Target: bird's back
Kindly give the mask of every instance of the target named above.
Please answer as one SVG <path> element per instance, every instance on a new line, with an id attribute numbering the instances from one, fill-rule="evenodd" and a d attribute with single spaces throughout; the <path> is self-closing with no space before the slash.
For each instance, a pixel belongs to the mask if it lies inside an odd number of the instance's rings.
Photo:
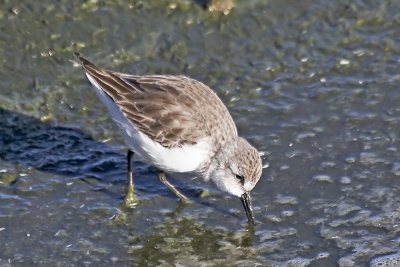
<path id="1" fill-rule="evenodd" d="M 86 73 L 92 77 L 106 94 L 116 103 L 130 122 L 149 137 L 164 146 L 169 148 L 191 144 L 195 144 L 204 137 L 211 137 L 215 142 L 222 144 L 229 138 L 237 136 L 237 130 L 232 118 L 227 109 L 215 93 L 206 85 L 198 81 L 184 76 L 154 75 L 138 76 L 109 71 L 98 68 L 80 55 L 79 56 Z"/>
<path id="2" fill-rule="evenodd" d="M 98 68 L 78 53 L 77 56 L 81 61 L 88 77 L 94 80 L 118 107 L 130 123 L 152 140 L 167 148 L 175 148 L 193 145 L 206 138 L 212 142 L 210 156 L 216 153 L 227 140 L 231 140 L 237 138 L 237 131 L 233 120 L 226 107 L 214 92 L 206 85 L 198 81 L 184 76 L 154 75 L 138 76 L 109 71 Z"/>

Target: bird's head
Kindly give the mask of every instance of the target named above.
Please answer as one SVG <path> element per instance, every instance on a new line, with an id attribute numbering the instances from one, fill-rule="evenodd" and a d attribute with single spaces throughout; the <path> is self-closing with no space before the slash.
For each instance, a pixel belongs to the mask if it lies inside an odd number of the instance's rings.
<path id="1" fill-rule="evenodd" d="M 232 146 L 227 145 L 217 154 L 217 163 L 212 170 L 210 174 L 210 178 L 220 190 L 227 192 L 240 198 L 245 209 L 249 222 L 254 222 L 254 218 L 251 203 L 250 192 L 255 186 L 261 177 L 262 169 L 262 163 L 261 158 L 257 150 L 244 139 L 239 137 L 236 141 L 236 145 Z"/>

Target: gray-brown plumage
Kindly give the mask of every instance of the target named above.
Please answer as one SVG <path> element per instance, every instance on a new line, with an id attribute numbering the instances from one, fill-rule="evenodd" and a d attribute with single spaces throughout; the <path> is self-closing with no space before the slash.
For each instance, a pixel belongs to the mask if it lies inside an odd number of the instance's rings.
<path id="1" fill-rule="evenodd" d="M 80 54 L 76 53 L 89 80 L 98 90 L 99 96 L 107 106 L 113 118 L 118 124 L 125 135 L 125 140 L 130 150 L 137 152 L 142 159 L 163 171 L 172 173 L 181 172 L 190 172 L 198 174 L 207 181 L 211 180 L 221 190 L 241 198 L 249 221 L 253 221 L 250 193 L 260 178 L 262 170 L 261 159 L 256 149 L 249 144 L 246 140 L 238 136 L 235 124 L 227 109 L 215 93 L 206 85 L 198 81 L 184 76 L 156 75 L 137 76 L 100 69 L 91 63 Z M 187 199 L 166 180 L 165 176 L 160 176 L 160 180 L 182 199 Z M 128 152 L 128 169 L 130 184 L 129 192 L 133 193 L 132 173 L 130 167 L 130 159 L 133 154 Z"/>
<path id="2" fill-rule="evenodd" d="M 236 127 L 228 111 L 216 94 L 207 86 L 200 82 L 184 76 L 167 76 L 157 75 L 135 76 L 99 69 L 78 53 L 78 58 L 82 61 L 85 71 L 94 78 L 101 87 L 118 105 L 130 122 L 149 137 L 163 146 L 169 148 L 190 144 L 196 144 L 200 139 L 208 136 L 212 138 L 221 138 L 215 142 L 221 145 L 227 140 L 237 135 Z M 223 134 L 217 136 L 214 132 L 223 130 Z"/>

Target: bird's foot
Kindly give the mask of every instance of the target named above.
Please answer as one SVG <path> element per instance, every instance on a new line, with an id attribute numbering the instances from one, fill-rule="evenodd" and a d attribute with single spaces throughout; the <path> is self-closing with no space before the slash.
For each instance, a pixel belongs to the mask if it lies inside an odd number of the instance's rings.
<path id="1" fill-rule="evenodd" d="M 184 195 L 180 195 L 182 196 L 179 196 L 180 200 L 181 203 L 185 205 L 185 204 L 189 204 L 193 202 L 189 199 L 189 198 Z"/>
<path id="2" fill-rule="evenodd" d="M 123 203 L 126 208 L 132 208 L 136 206 L 139 202 L 135 195 L 134 190 L 133 184 L 129 184 L 128 186 L 126 195 L 124 199 Z"/>

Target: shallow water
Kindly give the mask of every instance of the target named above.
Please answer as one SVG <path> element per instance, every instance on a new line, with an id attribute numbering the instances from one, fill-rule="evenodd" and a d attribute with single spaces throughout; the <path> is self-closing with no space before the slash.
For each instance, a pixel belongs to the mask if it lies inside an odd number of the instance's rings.
<path id="1" fill-rule="evenodd" d="M 229 14 L 212 13 L 202 8 L 201 1 L 89 1 L 80 3 L 61 0 L 30 3 L 1 2 L 0 14 L 0 199 L 0 266 L 311 266 L 396 266 L 400 260 L 400 181 L 399 139 L 400 111 L 399 69 L 400 59 L 400 2 L 396 1 L 278 1 L 239 1 Z M 86 80 L 82 71 L 71 62 L 75 50 L 81 51 L 99 66 L 128 73 L 185 74 L 204 82 L 212 87 L 227 105 L 236 121 L 240 133 L 265 154 L 263 177 L 252 193 L 257 223 L 255 229 L 249 229 L 239 200 L 221 193 L 198 180 L 172 180 L 195 202 L 184 207 L 177 200 L 156 178 L 156 170 L 138 162 L 135 165 L 137 194 L 142 203 L 133 210 L 121 209 L 126 182 L 125 147 L 118 131 Z M 208 191 L 209 196 L 199 197 L 201 189 Z"/>

